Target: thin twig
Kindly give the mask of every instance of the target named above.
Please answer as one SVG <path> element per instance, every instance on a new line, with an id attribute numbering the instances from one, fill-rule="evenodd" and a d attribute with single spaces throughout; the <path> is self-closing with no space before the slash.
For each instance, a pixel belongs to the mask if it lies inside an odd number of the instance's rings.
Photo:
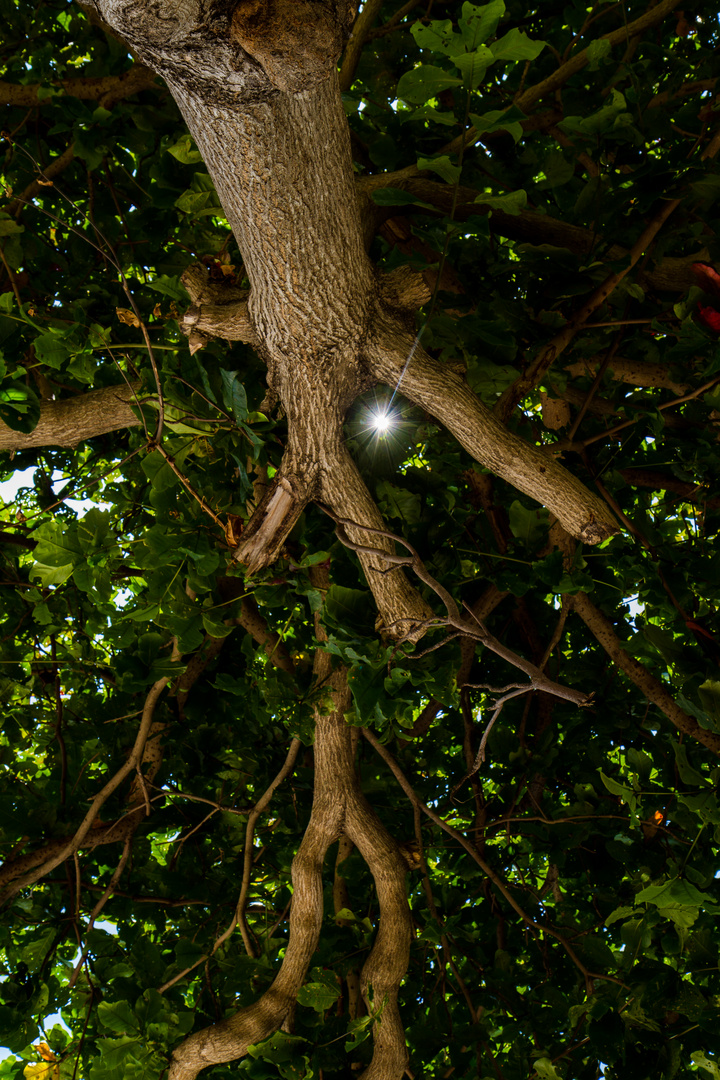
<path id="1" fill-rule="evenodd" d="M 33 884 L 77 852 L 90 831 L 103 805 L 130 773 L 134 772 L 141 759 L 153 721 L 154 711 L 162 693 L 170 680 L 169 676 L 164 676 L 153 684 L 146 698 L 141 721 L 133 747 L 126 761 L 104 785 L 94 798 L 80 825 L 71 839 L 64 845 L 60 851 L 38 867 L 11 883 L 0 896 L 4 902 L 16 895 L 21 889 Z"/>
<path id="2" fill-rule="evenodd" d="M 613 976 L 592 972 L 587 969 L 563 935 L 550 926 L 539 924 L 528 915 L 515 898 L 506 884 L 481 856 L 460 831 L 447 823 L 442 817 L 420 800 L 399 766 L 390 753 L 367 728 L 361 728 L 362 734 L 384 760 L 395 776 L 413 806 L 416 806 L 443 830 L 462 846 L 501 893 L 527 926 L 537 932 L 548 934 L 560 942 L 572 961 L 584 976 L 587 987 L 592 988 L 592 980 L 598 979 L 612 982 L 627 988 L 621 980 Z"/>
<path id="3" fill-rule="evenodd" d="M 92 929 L 97 918 L 115 889 L 129 858 L 132 848 L 132 837 L 128 836 L 125 841 L 121 858 L 105 890 L 93 909 L 90 916 L 86 932 L 86 939 Z M 91 945 L 87 943 L 73 970 L 68 983 L 68 989 L 73 989 L 81 969 L 85 962 Z"/>
<path id="4" fill-rule="evenodd" d="M 297 737 L 291 741 L 284 764 L 269 786 L 250 812 L 246 828 L 244 855 L 243 876 L 240 894 L 233 919 L 224 932 L 216 939 L 210 952 L 202 956 L 195 962 L 158 988 L 158 992 L 162 994 L 211 957 L 230 936 L 239 924 L 247 953 L 251 958 L 256 956 L 245 916 L 245 911 L 252 867 L 252 846 L 256 822 L 269 803 L 275 790 L 291 771 L 294 765 L 301 743 Z"/>

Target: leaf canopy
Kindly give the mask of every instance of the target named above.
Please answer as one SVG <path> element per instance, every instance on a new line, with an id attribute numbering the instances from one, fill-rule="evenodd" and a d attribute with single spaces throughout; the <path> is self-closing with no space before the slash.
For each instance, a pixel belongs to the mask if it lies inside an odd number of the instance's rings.
<path id="1" fill-rule="evenodd" d="M 199 261 L 211 286 L 248 287 L 242 259 L 209 174 L 168 89 L 76 5 L 0 0 L 4 28 L 0 331 L 1 481 L 20 481 L 1 509 L 0 885 L 6 890 L 0 938 L 0 1078 L 158 1079 L 184 1037 L 252 1003 L 271 985 L 287 948 L 292 868 L 313 800 L 313 710 L 332 709 L 313 676 L 318 616 L 335 669 L 348 667 L 351 725 L 375 735 L 434 818 L 416 811 L 377 747 L 357 737 L 357 770 L 372 808 L 409 855 L 408 898 L 415 935 L 399 1000 L 413 1077 L 596 1078 L 720 1077 L 719 993 L 720 509 L 720 344 L 717 18 L 703 4 L 583 3 L 373 3 L 361 53 L 343 94 L 372 259 L 379 271 L 420 270 L 434 295 L 417 317 L 423 346 L 525 440 L 562 461 L 609 504 L 622 528 L 596 547 L 575 543 L 544 508 L 478 464 L 438 422 L 392 387 L 375 387 L 349 409 L 344 437 L 390 531 L 413 546 L 429 576 L 510 651 L 591 700 L 584 708 L 534 687 L 500 655 L 446 629 L 441 599 L 424 578 L 413 579 L 438 617 L 421 642 L 392 643 L 376 630 L 374 600 L 356 557 L 318 506 L 306 507 L 275 565 L 250 576 L 231 556 L 255 503 L 280 468 L 288 424 L 268 397 L 264 359 L 250 345 L 211 338 L 192 351 L 180 323 L 191 302 L 181 275 Z M 356 984 L 378 929 L 378 897 L 363 858 L 341 840 L 325 864 L 323 930 L 288 1030 L 252 1046 L 241 1065 L 213 1064 L 207 1077 L 340 1077 L 367 1067 L 385 1003 L 364 1010 Z M 129 385 L 123 421 L 80 440 L 25 448 L 45 409 Z M 280 772 L 294 737 L 302 749 L 260 815 L 253 810 Z M 132 760 L 139 725 L 158 686 L 146 756 Z M 392 403 L 397 419 L 383 436 L 372 429 L 372 409 Z M 133 768 L 96 808 L 97 796 L 128 761 Z M 229 934 L 244 879 L 244 931 Z"/>

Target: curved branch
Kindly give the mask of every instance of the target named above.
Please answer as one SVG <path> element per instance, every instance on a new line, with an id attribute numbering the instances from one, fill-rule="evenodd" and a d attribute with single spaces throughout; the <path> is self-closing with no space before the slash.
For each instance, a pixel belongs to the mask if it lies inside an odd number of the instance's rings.
<path id="1" fill-rule="evenodd" d="M 518 902 L 505 882 L 481 856 L 476 849 L 459 830 L 450 825 L 434 810 L 422 802 L 390 753 L 368 729 L 362 728 L 362 734 L 388 766 L 407 796 L 413 807 L 420 810 L 444 831 L 459 843 L 501 893 L 527 926 L 546 934 L 559 941 L 575 965 L 582 973 L 586 980 L 599 979 L 624 985 L 619 979 L 602 974 L 593 973 L 586 968 L 564 936 L 552 927 L 538 923 L 529 916 Z"/>
<path id="2" fill-rule="evenodd" d="M 342 92 L 349 90 L 352 84 L 362 51 L 370 33 L 373 24 L 382 7 L 384 0 L 366 0 L 361 11 L 354 22 L 350 36 L 346 46 L 339 72 L 339 85 Z"/>
<path id="3" fill-rule="evenodd" d="M 276 789 L 293 768 L 301 745 L 300 738 L 292 738 L 284 764 L 249 814 L 246 829 L 241 888 L 236 910 L 235 922 L 239 925 L 248 956 L 255 957 L 256 953 L 253 947 L 245 914 L 252 867 L 253 842 L 256 822 L 268 805 Z"/>
<path id="4" fill-rule="evenodd" d="M 457 190 L 457 200 L 453 213 L 454 220 L 463 220 L 471 215 L 488 214 L 492 233 L 535 246 L 546 244 L 564 248 L 576 254 L 586 255 L 599 250 L 607 263 L 624 261 L 628 256 L 628 250 L 617 243 L 608 247 L 602 236 L 592 230 L 528 209 L 512 215 L 497 209 L 490 209 L 476 200 L 482 193 L 475 189 L 461 186 Z M 385 187 L 393 187 L 415 195 L 419 202 L 429 203 L 439 211 L 448 215 L 453 207 L 455 188 L 425 176 L 410 174 L 408 168 L 396 172 L 359 177 L 356 182 L 358 194 L 363 203 L 363 226 L 368 242 L 389 218 L 400 218 L 413 211 L 413 207 L 382 207 L 371 201 L 372 192 Z M 692 270 L 693 262 L 711 260 L 710 252 L 705 246 L 690 256 L 661 258 L 652 268 L 643 268 L 637 279 L 657 290 L 684 292 L 697 282 Z"/>
<path id="5" fill-rule="evenodd" d="M 720 734 L 701 727 L 697 721 L 682 710 L 660 682 L 641 664 L 626 652 L 612 625 L 602 612 L 590 601 L 586 594 L 579 592 L 574 596 L 574 608 L 611 659 L 630 679 L 650 701 L 658 707 L 677 729 L 705 746 L 715 754 L 720 755 Z"/>
<path id="6" fill-rule="evenodd" d="M 400 567 L 392 567 L 382 554 L 395 555 L 395 542 L 385 530 L 385 524 L 379 511 L 348 451 L 342 446 L 332 464 L 321 476 L 320 497 L 336 516 L 348 522 L 348 534 L 358 545 L 358 553 L 362 567 L 378 608 L 378 629 L 392 636 L 415 640 L 422 635 L 428 621 L 433 619 L 433 613 Z M 374 551 L 362 550 L 365 525 L 374 533 Z"/>
<path id="7" fill-rule="evenodd" d="M 342 830 L 343 801 L 332 797 L 343 748 L 337 738 L 343 719 L 333 714 L 320 720 L 316 730 L 315 756 L 316 768 L 315 794 L 310 821 L 292 865 L 293 901 L 290 912 L 289 938 L 281 968 L 270 987 L 257 1002 L 240 1010 L 228 1019 L 192 1034 L 173 1053 L 167 1080 L 193 1080 L 201 1070 L 210 1065 L 235 1060 L 244 1056 L 250 1045 L 261 1041 L 278 1029 L 293 1006 L 319 939 L 323 913 L 322 867 L 325 854 Z"/>
<path id="8" fill-rule="evenodd" d="M 570 344 L 592 314 L 602 305 L 646 251 L 670 216 L 680 204 L 680 199 L 666 201 L 628 252 L 628 263 L 622 270 L 611 273 L 558 333 L 543 347 L 524 373 L 503 393 L 494 410 L 502 420 L 507 420 L 516 404 L 533 388 L 537 386 L 558 357 Z"/>
<path id="9" fill-rule="evenodd" d="M 382 1010 L 382 1022 L 374 1030 L 375 1052 L 363 1080 L 387 1080 L 401 1077 L 408 1059 L 397 1003 L 398 988 L 407 966 L 412 925 L 404 889 L 406 865 L 398 848 L 362 794 L 353 763 L 351 731 L 343 718 L 350 706 L 346 669 L 332 670 L 328 653 L 316 652 L 315 677 L 333 694 L 333 712 L 324 714 L 316 707 L 315 786 L 310 821 L 292 867 L 293 895 L 288 943 L 281 967 L 271 986 L 257 1002 L 238 1011 L 234 1016 L 191 1035 L 174 1051 L 168 1080 L 193 1080 L 204 1067 L 244 1057 L 249 1046 L 267 1037 L 280 1026 L 292 1008 L 318 942 L 323 915 L 322 863 L 329 846 L 344 833 L 356 844 L 374 875 L 380 906 L 380 925 L 376 940 L 361 976 L 362 993 L 369 1006 Z"/>
<path id="10" fill-rule="evenodd" d="M 71 839 L 64 843 L 60 850 L 47 859 L 43 864 L 15 880 L 2 892 L 2 900 L 7 901 L 17 894 L 19 890 L 33 884 L 71 856 L 80 848 L 92 828 L 102 806 L 128 775 L 136 770 L 141 762 L 147 741 L 151 733 L 155 708 L 160 697 L 170 678 L 165 676 L 155 682 L 148 693 L 143 710 L 141 721 L 133 747 L 126 761 L 106 783 L 94 798 L 80 825 Z"/>
<path id="11" fill-rule="evenodd" d="M 592 59 L 589 46 L 575 55 L 544 80 L 529 88 L 517 97 L 514 104 L 526 114 L 542 98 L 553 93 L 561 87 L 574 75 L 583 69 Z M 634 21 L 601 36 L 597 41 L 608 41 L 611 47 L 624 43 L 661 21 L 680 4 L 683 0 L 663 0 Z M 591 45 L 597 45 L 596 40 Z"/>
<path id="12" fill-rule="evenodd" d="M 603 500 L 593 494 L 554 458 L 510 432 L 453 371 L 435 361 L 419 347 L 403 375 L 404 366 L 413 346 L 413 337 L 385 317 L 379 316 L 373 335 L 367 345 L 367 354 L 373 372 L 379 381 L 395 386 L 402 376 L 402 393 L 435 417 L 475 459 L 511 484 L 548 508 L 571 534 L 587 543 L 596 544 L 619 530 L 618 526 Z"/>
<path id="13" fill-rule="evenodd" d="M 32 201 L 38 194 L 42 193 L 44 187 L 67 168 L 74 159 L 74 141 L 61 154 L 54 158 L 47 166 L 42 169 L 42 180 L 33 180 L 23 191 L 19 196 L 14 197 L 6 207 L 8 213 L 15 216 L 19 216 L 26 205 Z"/>
<path id="14" fill-rule="evenodd" d="M 357 789 L 347 808 L 345 833 L 356 845 L 373 875 L 380 908 L 379 928 L 373 947 L 360 975 L 361 992 L 369 1013 L 381 1011 L 381 1023 L 376 1023 L 373 1030 L 374 1050 L 372 1062 L 358 1080 L 388 1080 L 403 1077 L 408 1061 L 408 1054 L 397 1000 L 399 988 L 408 966 L 412 931 L 412 922 L 405 889 L 407 866 L 396 844 L 362 794 Z"/>

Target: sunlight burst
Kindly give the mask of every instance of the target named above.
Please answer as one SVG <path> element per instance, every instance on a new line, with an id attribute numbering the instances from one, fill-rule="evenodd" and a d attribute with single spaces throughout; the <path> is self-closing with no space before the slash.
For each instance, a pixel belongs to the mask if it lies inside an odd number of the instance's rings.
<path id="1" fill-rule="evenodd" d="M 381 434 L 387 432 L 393 424 L 395 419 L 393 414 L 384 410 L 378 410 L 372 415 L 371 426 L 377 432 Z"/>

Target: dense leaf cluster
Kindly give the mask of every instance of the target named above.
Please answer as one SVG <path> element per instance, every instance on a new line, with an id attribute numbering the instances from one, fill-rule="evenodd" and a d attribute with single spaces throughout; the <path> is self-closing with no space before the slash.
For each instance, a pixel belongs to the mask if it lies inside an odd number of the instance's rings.
<path id="1" fill-rule="evenodd" d="M 720 734 L 720 556 L 717 552 L 720 380 L 715 259 L 720 263 L 716 15 L 693 1 L 618 45 L 605 37 L 644 15 L 644 2 L 383 3 L 344 99 L 358 175 L 376 224 L 370 255 L 383 271 L 407 264 L 424 272 L 436 295 L 419 316 L 425 349 L 463 373 L 487 405 L 495 408 L 599 286 L 628 268 L 632 246 L 671 199 L 678 203 L 639 258 L 509 413 L 509 427 L 546 448 L 607 499 L 623 528 L 595 550 L 566 542 L 542 508 L 478 466 L 430 416 L 394 397 L 395 422 L 382 437 L 370 427 L 373 408 L 388 406 L 393 388 L 372 390 L 350 413 L 345 435 L 389 527 L 416 548 L 431 575 L 508 647 L 594 699 L 582 709 L 538 691 L 507 700 L 488 735 L 484 762 L 469 776 L 501 690 L 524 678 L 498 656 L 435 629 L 414 647 L 377 636 L 373 601 L 356 560 L 318 507 L 303 514 L 279 564 L 249 580 L 231 557 L 231 543 L 283 453 L 285 422 L 265 400 L 264 365 L 248 346 L 212 341 L 192 356 L 177 321 L 190 302 L 179 275 L 202 260 L 212 281 L 244 285 L 243 265 L 207 172 L 165 85 L 151 80 L 124 97 L 121 80 L 137 68 L 124 46 L 63 1 L 1 0 L 4 210 L 0 216 L 0 420 L 14 432 L 31 433 L 45 403 L 128 382 L 135 388 L 137 423 L 66 449 L 21 450 L 1 458 L 2 480 L 22 471 L 21 491 L 0 510 L 1 667 L 0 836 L 9 892 L 0 923 L 0 1040 L 13 1054 L 0 1062 L 0 1077 L 158 1078 L 180 1039 L 256 998 L 271 982 L 286 945 L 291 865 L 312 805 L 312 657 L 319 612 L 332 656 L 350 666 L 351 724 L 376 732 L 422 800 L 463 836 L 494 878 L 456 838 L 415 814 L 387 764 L 362 737 L 356 750 L 363 788 L 390 831 L 410 849 L 409 897 L 416 933 L 401 1001 L 413 1076 L 520 1079 L 720 1077 L 718 941 L 720 813 L 716 754 L 681 731 L 648 690 L 645 674 L 707 735 Z M 370 1060 L 373 1017 L 354 1012 L 351 986 L 374 937 L 378 904 L 360 855 L 344 852 L 326 870 L 325 927 L 292 1023 L 236 1065 L 213 1067 L 208 1077 L 341 1077 Z M 15 893 L 13 868 L 31 852 L 58 853 L 132 748 L 149 687 L 170 680 L 154 714 L 162 761 L 129 802 L 131 776 L 109 796 L 79 851 Z M 212 953 L 238 902 L 248 815 L 281 767 L 293 735 L 304 747 L 256 828 L 247 915 L 253 954 L 236 931 Z M 165 405 L 162 444 L 156 447 L 157 385 L 139 321 L 148 329 Z M 604 614 L 612 636 L 600 641 L 581 610 Z M 588 61 L 552 87 L 553 75 L 586 48 Z M 138 799 L 148 806 L 130 835 L 119 829 Z M 45 1073 L 32 1046 L 42 1036 L 51 1048 Z M 316 568 L 329 567 L 331 589 L 321 587 Z"/>

